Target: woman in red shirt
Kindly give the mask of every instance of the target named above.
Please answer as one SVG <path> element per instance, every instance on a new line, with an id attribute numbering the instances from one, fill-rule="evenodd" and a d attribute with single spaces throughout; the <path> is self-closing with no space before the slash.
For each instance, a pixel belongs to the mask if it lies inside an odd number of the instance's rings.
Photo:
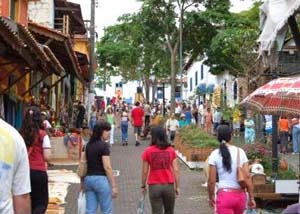
<path id="1" fill-rule="evenodd" d="M 45 213 L 47 209 L 49 197 L 48 188 L 48 177 L 46 169 L 46 163 L 49 159 L 51 154 L 51 146 L 49 137 L 46 132 L 43 128 L 41 114 L 39 107 L 32 106 L 27 109 L 22 125 L 20 132 L 23 137 L 27 147 L 29 160 L 30 168 L 31 194 L 31 202 L 32 214 L 38 214 Z"/>
<path id="2" fill-rule="evenodd" d="M 179 194 L 179 171 L 177 163 L 177 159 L 175 151 L 168 142 L 166 134 L 164 128 L 160 127 L 153 127 L 151 130 L 151 145 L 146 149 L 142 155 L 143 164 L 142 175 L 142 182 L 141 187 L 144 194 L 146 193 L 146 179 L 149 189 L 149 196 L 152 209 L 152 213 L 157 213 L 174 214 L 175 196 Z"/>

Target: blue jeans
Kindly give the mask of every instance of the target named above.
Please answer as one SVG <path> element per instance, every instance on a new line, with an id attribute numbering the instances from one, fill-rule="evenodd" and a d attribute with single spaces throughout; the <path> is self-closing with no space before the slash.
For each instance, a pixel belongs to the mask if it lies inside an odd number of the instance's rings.
<path id="1" fill-rule="evenodd" d="M 293 151 L 294 153 L 298 153 L 299 151 L 299 146 L 298 148 L 299 144 L 299 128 L 294 126 L 292 130 L 292 134 L 293 140 L 292 138 L 293 147 Z"/>
<path id="2" fill-rule="evenodd" d="M 124 143 L 128 141 L 128 122 L 122 121 L 121 124 L 122 138 L 122 143 Z"/>
<path id="3" fill-rule="evenodd" d="M 113 214 L 112 196 L 110 184 L 107 177 L 105 176 L 87 176 L 84 178 L 84 182 L 86 197 L 86 214 L 96 214 L 97 212 L 98 205 L 100 205 L 101 213 L 102 214 Z"/>

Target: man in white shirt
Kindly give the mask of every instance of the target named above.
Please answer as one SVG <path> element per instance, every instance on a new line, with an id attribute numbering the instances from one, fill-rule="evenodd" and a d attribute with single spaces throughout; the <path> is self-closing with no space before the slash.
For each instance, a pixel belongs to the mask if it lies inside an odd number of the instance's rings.
<path id="1" fill-rule="evenodd" d="M 31 207 L 30 196 L 29 194 L 31 190 L 30 183 L 28 156 L 25 144 L 23 139 L 19 133 L 11 126 L 1 119 L 0 120 L 0 185 L 0 213 L 7 214 L 13 213 L 16 214 L 27 214 L 31 213 Z"/>
<path id="2" fill-rule="evenodd" d="M 172 144 L 174 139 L 175 138 L 176 132 L 179 127 L 179 123 L 177 119 L 175 118 L 175 114 L 173 113 L 172 112 L 170 117 L 166 122 L 166 127 L 169 134 L 170 140 Z"/>

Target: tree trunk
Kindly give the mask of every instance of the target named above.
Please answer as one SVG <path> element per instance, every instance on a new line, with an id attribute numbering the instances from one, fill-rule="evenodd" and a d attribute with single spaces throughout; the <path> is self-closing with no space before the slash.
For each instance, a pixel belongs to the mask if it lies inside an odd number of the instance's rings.
<path id="1" fill-rule="evenodd" d="M 171 112 L 175 112 L 175 95 L 176 79 L 176 49 L 172 51 L 171 52 Z"/>
<path id="2" fill-rule="evenodd" d="M 145 76 L 145 93 L 146 101 L 148 102 L 150 99 L 150 94 L 149 96 L 150 92 L 150 81 L 149 77 Z"/>

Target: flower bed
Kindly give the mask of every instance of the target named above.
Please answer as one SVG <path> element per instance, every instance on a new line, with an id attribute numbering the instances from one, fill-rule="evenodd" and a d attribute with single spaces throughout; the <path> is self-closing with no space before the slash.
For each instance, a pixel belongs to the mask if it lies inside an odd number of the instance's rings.
<path id="1" fill-rule="evenodd" d="M 213 150 L 219 146 L 219 144 L 215 137 L 204 132 L 199 128 L 195 126 L 186 126 L 188 127 L 181 128 L 176 135 L 174 142 L 175 146 L 175 149 L 183 156 L 186 161 L 191 162 L 204 162 L 208 157 Z"/>

